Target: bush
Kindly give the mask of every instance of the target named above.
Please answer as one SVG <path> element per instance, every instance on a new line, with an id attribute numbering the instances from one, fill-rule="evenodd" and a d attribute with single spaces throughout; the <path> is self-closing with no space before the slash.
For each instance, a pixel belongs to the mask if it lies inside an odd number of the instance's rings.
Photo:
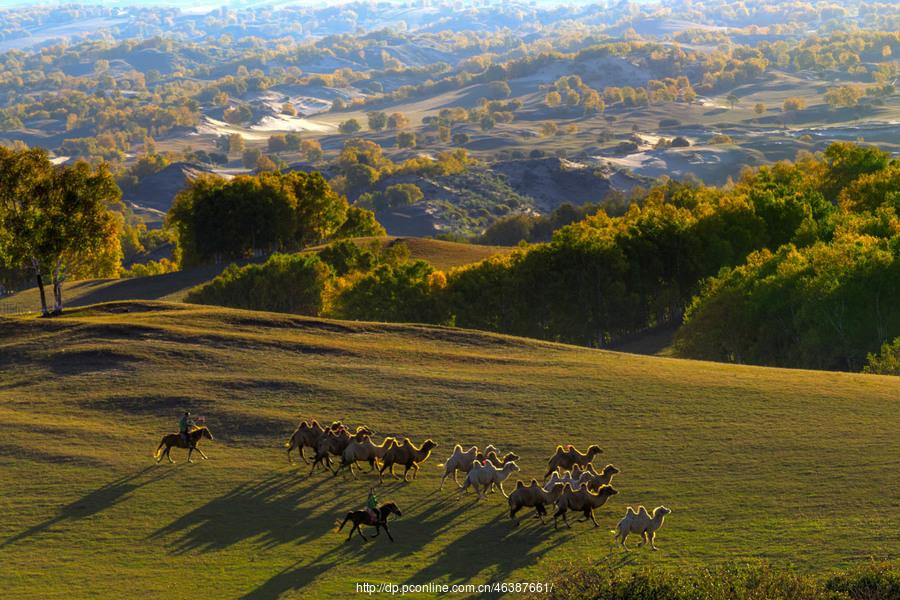
<path id="1" fill-rule="evenodd" d="M 571 563 L 553 569 L 552 592 L 536 593 L 528 597 L 548 599 L 609 600 L 707 600 L 743 600 L 753 598 L 772 600 L 879 600 L 898 597 L 900 593 L 900 573 L 896 568 L 886 565 L 873 565 L 855 568 L 838 574 L 824 581 L 783 568 L 777 568 L 765 563 L 706 568 L 691 572 L 648 569 L 625 570 L 610 564 L 584 566 Z"/>
<path id="2" fill-rule="evenodd" d="M 864 372 L 868 373 L 900 376 L 900 336 L 891 343 L 884 343 L 877 354 L 873 353 L 868 354 L 867 361 Z"/>
<path id="3" fill-rule="evenodd" d="M 264 310 L 317 316 L 323 308 L 323 295 L 332 275 L 331 270 L 317 255 L 303 254 L 291 255 L 274 253 L 265 263 L 249 265 L 242 267 L 232 264 L 209 283 L 190 292 L 186 298 L 186 302 L 255 310 Z"/>
<path id="4" fill-rule="evenodd" d="M 681 136 L 677 136 L 672 140 L 671 145 L 673 147 L 690 147 L 690 142 L 685 137 Z"/>
<path id="5" fill-rule="evenodd" d="M 677 127 L 681 125 L 681 123 L 678 119 L 670 118 L 664 118 L 659 121 L 659 126 L 663 128 L 668 127 Z"/>

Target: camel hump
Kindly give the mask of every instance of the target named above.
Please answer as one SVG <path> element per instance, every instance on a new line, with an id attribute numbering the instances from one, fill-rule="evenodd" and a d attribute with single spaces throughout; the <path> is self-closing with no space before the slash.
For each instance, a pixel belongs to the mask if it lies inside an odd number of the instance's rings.
<path id="1" fill-rule="evenodd" d="M 629 516 L 636 516 L 636 514 L 633 508 L 629 506 L 628 508 L 627 506 L 626 515 Z"/>
<path id="2" fill-rule="evenodd" d="M 523 481 L 522 480 L 518 480 L 516 484 L 516 489 L 519 489 L 525 487 L 525 485 Z M 536 481 L 532 480 L 532 484 L 536 483 L 534 482 Z"/>
<path id="3" fill-rule="evenodd" d="M 565 450 L 563 446 L 561 445 L 557 445 L 555 452 L 558 454 L 564 452 Z"/>

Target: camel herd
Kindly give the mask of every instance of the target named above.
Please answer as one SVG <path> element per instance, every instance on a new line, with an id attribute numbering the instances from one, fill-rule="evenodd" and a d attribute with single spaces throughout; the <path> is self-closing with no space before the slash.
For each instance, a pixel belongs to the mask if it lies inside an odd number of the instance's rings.
<path id="1" fill-rule="evenodd" d="M 510 519 L 518 526 L 517 513 L 524 508 L 534 508 L 536 518 L 544 522 L 548 506 L 554 506 L 554 528 L 560 516 L 568 528 L 567 512 L 578 513 L 598 527 L 594 512 L 619 492 L 610 485 L 613 477 L 621 472 L 611 463 L 598 472 L 591 461 L 603 451 L 598 445 L 591 445 L 584 454 L 571 445 L 557 447 L 549 459 L 543 485 L 533 478 L 528 485 L 520 479 L 508 495 L 503 485 L 513 474 L 521 470 L 516 461 L 521 457 L 511 452 L 504 454 L 494 445 L 488 445 L 481 452 L 475 445 L 466 450 L 457 443 L 449 457 L 440 467 L 444 470 L 439 489 L 443 489 L 446 479 L 452 475 L 459 489 L 457 500 L 472 487 L 479 501 L 498 488 L 508 502 Z M 284 445 L 287 451 L 289 462 L 293 462 L 292 451 L 296 449 L 301 459 L 309 465 L 304 448 L 314 451 L 310 476 L 320 467 L 336 475 L 347 469 L 357 479 L 354 467 L 359 463 L 369 463 L 371 473 L 377 470 L 382 483 L 386 470 L 392 477 L 401 478 L 393 471 L 396 466 L 404 467 L 403 480 L 408 482 L 416 479 L 421 464 L 427 460 L 437 444 L 428 438 L 418 447 L 407 437 L 401 441 L 387 436 L 378 446 L 372 441 L 373 431 L 363 425 L 351 430 L 338 420 L 325 428 L 314 420 L 302 422 Z M 638 534 L 642 537 L 641 546 L 648 542 L 655 551 L 655 534 L 671 511 L 663 506 L 657 507 L 652 515 L 641 505 L 637 511 L 630 507 L 613 532 L 617 540 L 626 550 L 625 541 L 629 534 Z M 466 477 L 461 484 L 457 475 L 461 473 Z"/>

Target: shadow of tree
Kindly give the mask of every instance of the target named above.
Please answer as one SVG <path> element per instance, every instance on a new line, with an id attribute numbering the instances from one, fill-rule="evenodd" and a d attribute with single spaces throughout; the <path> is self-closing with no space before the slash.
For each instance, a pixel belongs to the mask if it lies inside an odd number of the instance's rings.
<path id="1" fill-rule="evenodd" d="M 0 547 L 4 547 L 25 539 L 39 534 L 64 521 L 84 518 L 98 513 L 127 500 L 132 492 L 139 488 L 151 484 L 171 475 L 174 471 L 158 471 L 152 476 L 142 481 L 138 480 L 146 473 L 155 469 L 155 466 L 148 466 L 132 474 L 124 476 L 107 484 L 60 509 L 59 514 L 13 536 L 3 542 Z"/>
<path id="2" fill-rule="evenodd" d="M 240 485 L 228 493 L 184 515 L 150 535 L 149 539 L 157 539 L 180 533 L 179 539 L 171 544 L 172 553 L 179 554 L 194 550 L 205 552 L 221 549 L 246 540 L 256 540 L 263 549 L 290 542 L 299 544 L 326 534 L 333 528 L 333 519 L 313 516 L 315 509 L 326 504 L 326 497 L 320 489 L 326 481 L 322 478 L 306 479 L 299 477 L 294 470 L 269 476 L 259 481 Z M 315 505 L 298 506 L 307 495 L 316 498 Z M 343 486 L 330 486 L 332 493 Z"/>

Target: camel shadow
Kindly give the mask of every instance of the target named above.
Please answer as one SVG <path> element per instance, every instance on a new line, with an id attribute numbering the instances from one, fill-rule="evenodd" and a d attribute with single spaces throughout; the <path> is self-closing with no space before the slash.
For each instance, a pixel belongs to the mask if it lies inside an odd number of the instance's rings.
<path id="1" fill-rule="evenodd" d="M 572 538 L 568 533 L 554 530 L 551 525 L 525 528 L 513 528 L 504 511 L 483 525 L 455 539 L 425 561 L 426 565 L 407 579 L 407 584 L 421 584 L 444 579 L 450 584 L 467 583 L 486 567 L 493 567 L 489 580 L 500 582 L 507 580 L 514 571 L 533 565 L 543 556 Z"/>
<path id="2" fill-rule="evenodd" d="M 333 526 L 333 520 L 315 515 L 315 509 L 329 504 L 319 489 L 327 480 L 298 478 L 296 473 L 292 470 L 269 476 L 259 481 L 241 484 L 228 493 L 182 516 L 151 534 L 148 539 L 157 539 L 174 535 L 180 536 L 170 546 L 172 553 L 178 555 L 197 550 L 204 552 L 214 551 L 248 540 L 255 540 L 261 549 L 268 549 L 281 544 L 292 542 L 299 544 L 326 534 Z M 308 496 L 316 499 L 315 506 L 298 505 Z"/>
<path id="3" fill-rule="evenodd" d="M 173 471 L 163 472 L 156 471 L 155 475 L 143 481 L 136 481 L 143 475 L 149 471 L 154 470 L 154 466 L 148 466 L 134 473 L 122 477 L 104 485 L 73 502 L 62 507 L 57 515 L 15 535 L 5 540 L 0 547 L 5 547 L 27 538 L 40 534 L 57 524 L 69 520 L 80 519 L 94 515 L 123 502 L 127 500 L 135 490 L 158 481 L 171 475 Z"/>

